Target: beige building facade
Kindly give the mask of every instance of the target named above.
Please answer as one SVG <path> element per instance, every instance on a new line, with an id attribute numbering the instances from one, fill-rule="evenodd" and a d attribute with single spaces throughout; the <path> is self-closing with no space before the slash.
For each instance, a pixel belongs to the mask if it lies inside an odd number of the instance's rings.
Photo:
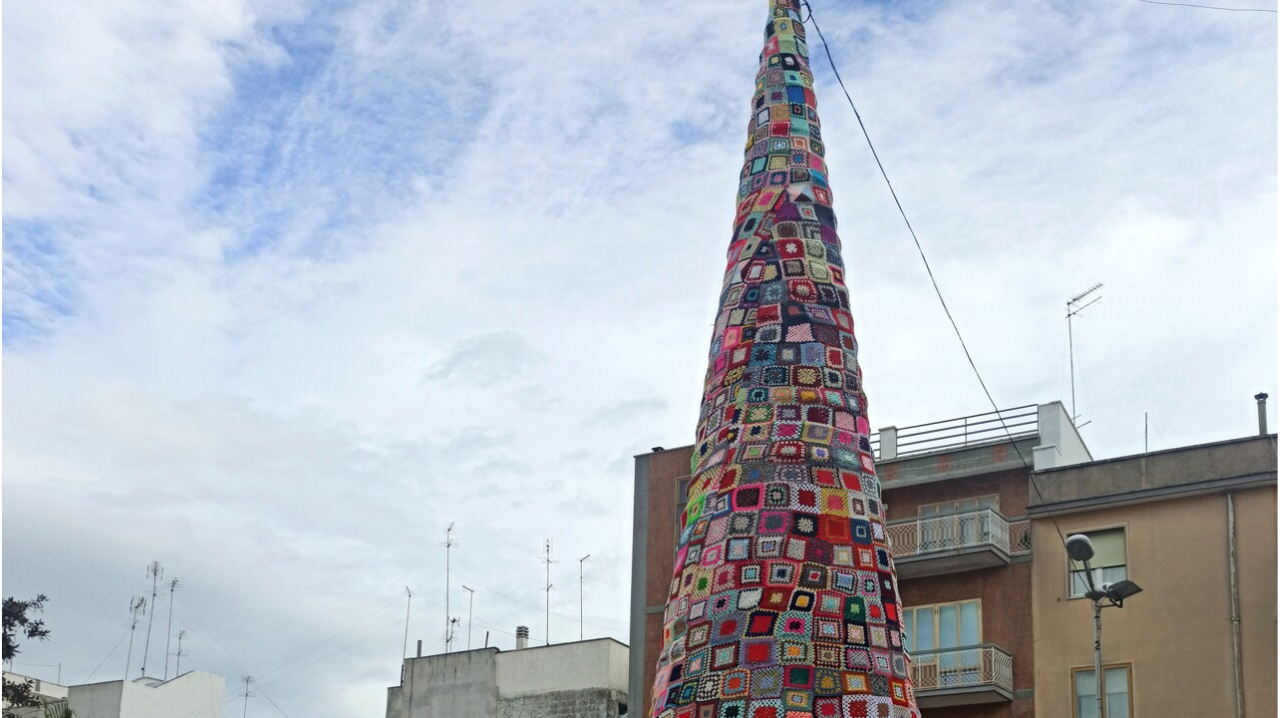
<path id="1" fill-rule="evenodd" d="M 1196 716 L 1275 717 L 1277 701 L 1277 592 L 1276 438 L 1275 434 L 1126 457 L 1037 472 L 1029 506 L 1034 554 L 1031 593 L 1035 640 L 1035 715 L 1096 718 L 1092 605 L 1082 594 L 1085 585 L 1082 567 L 1070 565 L 1060 537 L 1083 532 L 1098 548 L 1092 565 L 1095 582 L 1134 581 L 1143 591 L 1102 613 L 1103 717 Z"/>

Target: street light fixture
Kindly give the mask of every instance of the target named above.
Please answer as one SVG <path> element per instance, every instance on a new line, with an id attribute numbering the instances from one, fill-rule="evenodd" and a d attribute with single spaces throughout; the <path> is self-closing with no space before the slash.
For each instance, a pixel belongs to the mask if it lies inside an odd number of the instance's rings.
<path id="1" fill-rule="evenodd" d="M 1096 718 L 1103 718 L 1103 682 L 1101 666 L 1101 610 L 1106 607 L 1121 608 L 1125 599 L 1129 598 L 1141 592 L 1142 588 L 1132 581 L 1127 579 L 1097 587 L 1093 584 L 1092 569 L 1088 561 L 1095 555 L 1092 543 L 1086 535 L 1075 534 L 1067 537 L 1065 542 L 1068 555 L 1072 560 L 1083 563 L 1088 587 L 1085 597 L 1091 601 L 1094 611 L 1094 635 L 1095 670 L 1094 675 L 1096 703 Z"/>

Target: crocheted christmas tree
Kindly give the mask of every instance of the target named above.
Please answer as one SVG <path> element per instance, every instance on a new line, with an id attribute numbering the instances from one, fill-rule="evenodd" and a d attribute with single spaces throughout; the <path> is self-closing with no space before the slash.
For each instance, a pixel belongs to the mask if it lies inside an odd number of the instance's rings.
<path id="1" fill-rule="evenodd" d="M 719 313 L 713 333 L 692 469 L 693 473 L 664 622 L 663 645 L 653 692 L 652 716 L 663 718 L 916 717 L 908 657 L 903 648 L 896 577 L 886 536 L 854 330 L 798 0 L 771 0 Z"/>

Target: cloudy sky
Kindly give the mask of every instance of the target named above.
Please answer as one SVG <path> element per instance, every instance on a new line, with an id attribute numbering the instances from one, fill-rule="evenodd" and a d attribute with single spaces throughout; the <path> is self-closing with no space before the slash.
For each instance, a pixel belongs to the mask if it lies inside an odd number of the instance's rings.
<path id="1" fill-rule="evenodd" d="M 465 584 L 475 589 L 474 641 L 511 648 L 518 623 L 544 635 L 541 540 L 554 539 L 551 639 L 577 637 L 577 558 L 586 554 L 586 635 L 627 637 L 633 454 L 691 443 L 764 24 L 764 0 L 615 0 L 585 3 L 221 0 L 197 2 L 12 0 L 4 6 L 3 594 L 48 594 L 49 642 L 25 646 L 15 670 L 66 683 L 118 679 L 125 671 L 130 596 L 146 593 L 150 560 L 182 579 L 172 623 L 186 632 L 183 667 L 259 678 L 250 714 L 317 718 L 382 717 L 386 687 L 398 681 L 407 585 L 415 591 L 408 639 L 443 650 L 445 525 L 457 522 L 451 614 L 466 616 Z M 1064 300 L 1099 281 L 1103 298 L 1075 323 L 1077 401 L 1085 439 L 1099 459 L 1142 451 L 1144 412 L 1150 413 L 1152 450 L 1230 438 L 1256 431 L 1253 393 L 1277 391 L 1277 15 L 1216 11 L 1127 0 L 950 3 L 812 0 L 833 52 L 984 377 L 1001 407 L 1070 399 Z M 989 409 L 811 28 L 820 103 L 874 426 L 903 426 Z M 158 673 L 169 602 L 159 602 L 148 673 Z M 1271 7 L 1275 0 L 1230 0 L 1237 7 Z"/>

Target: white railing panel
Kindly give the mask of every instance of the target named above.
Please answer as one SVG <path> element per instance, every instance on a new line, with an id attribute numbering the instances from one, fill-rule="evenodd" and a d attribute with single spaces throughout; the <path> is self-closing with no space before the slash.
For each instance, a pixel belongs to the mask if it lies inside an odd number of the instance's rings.
<path id="1" fill-rule="evenodd" d="M 915 691 L 942 690 L 990 685 L 1012 692 L 1012 656 L 995 646 L 983 646 L 922 653 L 912 657 L 912 678 Z"/>
<path id="2" fill-rule="evenodd" d="M 898 558 L 921 555 L 932 552 L 988 545 L 993 545 L 1008 554 L 1029 552 L 1027 528 L 1029 522 L 1018 522 L 1011 525 L 1003 516 L 991 509 L 939 517 L 923 518 L 912 521 L 890 524 L 886 528 L 894 556 Z"/>

